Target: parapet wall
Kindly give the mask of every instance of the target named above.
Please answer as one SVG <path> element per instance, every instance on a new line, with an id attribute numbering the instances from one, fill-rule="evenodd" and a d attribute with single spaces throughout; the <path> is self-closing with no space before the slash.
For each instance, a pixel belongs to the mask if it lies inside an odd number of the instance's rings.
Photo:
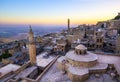
<path id="1" fill-rule="evenodd" d="M 4 75 L 2 75 L 1 74 L 0 79 L 3 79 L 13 74 L 13 71 L 12 71 Z"/>
<path id="2" fill-rule="evenodd" d="M 73 73 L 68 72 L 68 76 L 72 82 L 85 82 L 85 79 L 86 81 L 89 77 L 89 74 L 86 74 L 81 76 L 72 74 Z"/>
<path id="3" fill-rule="evenodd" d="M 30 65 L 30 62 L 26 62 L 28 63 L 22 65 L 18 70 L 14 71 L 15 74 L 17 74 L 24 70 L 26 67 Z"/>
<path id="4" fill-rule="evenodd" d="M 72 66 L 83 67 L 92 67 L 96 65 L 97 64 L 97 60 L 86 62 L 81 62 L 83 61 L 79 62 L 81 61 L 75 61 L 68 58 L 67 59 Z"/>

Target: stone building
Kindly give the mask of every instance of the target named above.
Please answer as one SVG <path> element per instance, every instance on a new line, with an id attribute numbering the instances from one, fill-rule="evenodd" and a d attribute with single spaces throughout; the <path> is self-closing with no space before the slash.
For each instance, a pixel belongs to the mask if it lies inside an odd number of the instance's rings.
<path id="1" fill-rule="evenodd" d="M 116 52 L 116 39 L 112 39 L 106 38 L 104 39 L 103 48 L 104 53 L 105 52 L 109 52 L 113 53 Z"/>
<path id="2" fill-rule="evenodd" d="M 120 13 L 118 13 L 118 14 L 114 19 L 103 22 L 106 23 L 107 31 L 108 35 L 112 36 L 110 35 L 116 35 L 118 32 L 120 28 Z"/>
<path id="3" fill-rule="evenodd" d="M 70 46 L 73 41 L 77 41 L 79 39 L 79 35 L 67 35 L 66 37 L 68 41 L 68 43 Z"/>
<path id="4" fill-rule="evenodd" d="M 120 26 L 120 20 L 119 19 L 115 19 L 113 20 L 109 20 L 109 29 L 118 29 Z"/>
<path id="5" fill-rule="evenodd" d="M 94 40 L 96 43 L 95 47 L 97 48 L 95 49 L 102 49 L 103 47 L 103 32 L 98 30 L 98 31 L 95 32 L 94 36 Z"/>
<path id="6" fill-rule="evenodd" d="M 38 36 L 36 39 L 37 44 L 38 43 L 42 43 L 43 41 L 41 36 Z"/>
<path id="7" fill-rule="evenodd" d="M 2 55 L 2 49 L 0 49 L 0 55 Z"/>
<path id="8" fill-rule="evenodd" d="M 54 52 L 60 53 L 58 52 L 62 53 L 65 53 L 66 49 L 66 47 L 67 43 L 65 38 L 63 37 L 61 38 L 57 38 L 56 41 L 56 45 L 54 47 Z"/>
<path id="9" fill-rule="evenodd" d="M 36 65 L 36 46 L 34 38 L 34 34 L 30 25 L 29 36 L 29 53 L 30 61 L 32 65 Z"/>
<path id="10" fill-rule="evenodd" d="M 80 43 L 81 42 L 79 38 L 77 41 L 73 41 L 71 44 L 71 48 L 74 49 L 75 49 L 76 46 L 80 44 Z"/>
<path id="11" fill-rule="evenodd" d="M 54 48 L 54 52 L 60 52 L 58 51 L 62 52 L 66 52 L 65 51 L 66 44 L 57 44 Z"/>
<path id="12" fill-rule="evenodd" d="M 8 50 L 8 53 L 13 55 L 15 53 L 15 49 L 13 48 L 12 48 Z"/>
<path id="13" fill-rule="evenodd" d="M 88 52 L 86 47 L 82 45 L 79 45 L 75 47 L 75 50 L 73 50 L 69 51 L 66 55 L 61 57 L 57 59 L 57 64 L 58 62 L 57 66 L 59 70 L 60 69 L 63 73 L 67 73 L 67 74 L 69 78 L 72 82 L 83 82 L 89 78 L 89 73 L 97 74 L 98 73 L 104 73 L 106 70 L 108 66 L 108 64 L 100 63 L 97 61 L 98 59 L 97 55 L 90 52 Z"/>
<path id="14" fill-rule="evenodd" d="M 118 29 L 120 26 L 120 13 L 118 13 L 118 15 L 114 18 L 110 20 L 105 21 L 101 21 L 96 24 L 97 27 L 100 28 L 115 29 Z"/>
<path id="15" fill-rule="evenodd" d="M 119 55 L 120 57 L 120 36 L 119 34 L 116 42 L 116 55 Z"/>

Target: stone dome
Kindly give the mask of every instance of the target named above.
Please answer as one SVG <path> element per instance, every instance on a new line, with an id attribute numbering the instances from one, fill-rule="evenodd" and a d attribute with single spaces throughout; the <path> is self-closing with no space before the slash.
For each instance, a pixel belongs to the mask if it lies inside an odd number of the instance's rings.
<path id="1" fill-rule="evenodd" d="M 87 50 L 87 48 L 83 45 L 79 45 L 74 48 L 76 49 L 83 50 Z"/>
<path id="2" fill-rule="evenodd" d="M 87 52 L 87 48 L 83 45 L 79 45 L 75 47 L 75 53 L 78 55 L 85 55 Z"/>
<path id="3" fill-rule="evenodd" d="M 98 57 L 97 56 L 97 55 L 90 52 L 87 52 L 86 55 L 78 55 L 74 53 L 76 52 L 72 51 L 69 51 L 65 56 L 67 61 L 73 66 L 82 67 L 91 67 L 95 65 L 96 65 Z"/>

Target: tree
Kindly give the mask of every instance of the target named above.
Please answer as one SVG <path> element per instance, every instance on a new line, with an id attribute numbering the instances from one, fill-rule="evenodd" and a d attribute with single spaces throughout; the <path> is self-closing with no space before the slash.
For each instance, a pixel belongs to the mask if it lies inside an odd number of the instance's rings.
<path id="1" fill-rule="evenodd" d="M 120 19 L 120 16 L 119 15 L 114 18 L 116 20 Z"/>
<path id="2" fill-rule="evenodd" d="M 2 58 L 6 58 L 4 59 L 11 57 L 12 55 L 8 53 L 4 53 L 0 56 L 0 60 L 1 62 Z"/>

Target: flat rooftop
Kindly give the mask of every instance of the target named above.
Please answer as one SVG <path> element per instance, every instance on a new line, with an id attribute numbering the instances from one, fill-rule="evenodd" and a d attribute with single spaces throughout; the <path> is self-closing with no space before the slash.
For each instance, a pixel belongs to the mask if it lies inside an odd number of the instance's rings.
<path id="1" fill-rule="evenodd" d="M 57 67 L 57 62 L 55 62 L 45 74 L 44 74 L 39 82 L 58 82 L 56 81 L 60 82 L 64 81 L 65 82 L 73 82 L 71 81 L 70 80 L 67 75 L 68 74 L 62 74 L 62 73 Z"/>
<path id="2" fill-rule="evenodd" d="M 118 56 L 106 55 L 101 55 L 97 54 L 98 56 L 98 61 L 102 63 L 113 64 L 119 64 L 120 66 L 120 57 Z"/>
<path id="3" fill-rule="evenodd" d="M 115 67 L 119 75 L 120 75 L 120 56 L 116 56 L 106 55 L 98 55 L 98 61 L 102 63 L 113 64 L 114 64 Z"/>
<path id="4" fill-rule="evenodd" d="M 0 76 L 3 76 L 8 73 L 12 71 L 15 71 L 21 67 L 21 66 L 14 64 L 9 64 L 5 66 L 1 68 L 0 67 L 0 71 L 1 75 Z"/>
<path id="5" fill-rule="evenodd" d="M 52 60 L 56 57 L 50 56 L 48 58 L 44 58 L 44 57 L 47 53 L 48 52 L 44 52 L 40 54 L 37 56 L 37 66 L 43 67 L 43 68 L 47 66 L 51 61 L 54 61 Z"/>

